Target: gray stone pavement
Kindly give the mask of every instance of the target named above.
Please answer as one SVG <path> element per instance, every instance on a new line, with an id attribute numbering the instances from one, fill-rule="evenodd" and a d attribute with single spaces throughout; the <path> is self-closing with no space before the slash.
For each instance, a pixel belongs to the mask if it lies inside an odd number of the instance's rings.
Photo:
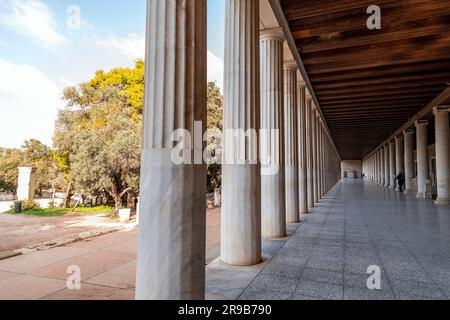
<path id="1" fill-rule="evenodd" d="M 301 226 L 279 251 L 272 260 L 262 267 L 259 273 L 239 297 L 244 300 L 272 299 L 295 300 L 324 299 L 342 300 L 407 299 L 448 299 L 450 295 L 450 207 L 436 207 L 431 201 L 416 199 L 412 196 L 403 195 L 374 184 L 357 180 L 344 180 L 337 185 L 311 214 L 303 216 Z M 374 265 L 381 267 L 381 290 L 369 290 L 367 286 L 367 268 Z"/>

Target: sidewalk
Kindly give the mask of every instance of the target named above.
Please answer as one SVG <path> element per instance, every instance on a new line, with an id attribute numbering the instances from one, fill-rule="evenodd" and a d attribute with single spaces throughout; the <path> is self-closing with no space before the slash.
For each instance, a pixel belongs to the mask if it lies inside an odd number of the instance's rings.
<path id="1" fill-rule="evenodd" d="M 118 300 L 125 300 L 134 299 L 136 259 L 136 249 L 138 228 L 134 227 L 129 229 L 109 234 L 99 237 L 48 250 L 35 252 L 0 261 L 0 300 L 14 300 L 18 299 L 33 300 L 88 300 L 92 299 L 99 300 L 105 299 Z M 208 210 L 207 217 L 207 258 L 209 262 L 218 257 L 220 236 L 220 209 Z M 80 266 L 82 279 L 81 290 L 70 290 L 66 288 L 67 270 L 71 266 Z"/>

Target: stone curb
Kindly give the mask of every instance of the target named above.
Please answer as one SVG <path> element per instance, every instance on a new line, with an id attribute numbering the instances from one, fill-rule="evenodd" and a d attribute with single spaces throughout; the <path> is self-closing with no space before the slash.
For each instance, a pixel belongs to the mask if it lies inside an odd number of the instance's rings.
<path id="1" fill-rule="evenodd" d="M 0 261 L 3 260 L 21 255 L 23 253 L 11 251 L 2 251 L 4 252 L 0 252 Z"/>

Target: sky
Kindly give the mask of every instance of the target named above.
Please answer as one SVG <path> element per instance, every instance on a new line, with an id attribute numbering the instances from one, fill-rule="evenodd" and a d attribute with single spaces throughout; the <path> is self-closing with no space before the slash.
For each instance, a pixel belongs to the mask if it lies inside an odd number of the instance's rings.
<path id="1" fill-rule="evenodd" d="M 146 11 L 146 0 L 0 0 L 0 147 L 9 148 L 19 148 L 26 139 L 38 139 L 51 147 L 54 124 L 58 110 L 65 105 L 61 99 L 63 88 L 87 81 L 94 76 L 95 71 L 101 69 L 106 71 L 115 67 L 132 67 L 136 58 L 144 58 Z M 221 88 L 223 83 L 224 29 L 224 0 L 208 0 L 208 81 L 215 81 Z"/>

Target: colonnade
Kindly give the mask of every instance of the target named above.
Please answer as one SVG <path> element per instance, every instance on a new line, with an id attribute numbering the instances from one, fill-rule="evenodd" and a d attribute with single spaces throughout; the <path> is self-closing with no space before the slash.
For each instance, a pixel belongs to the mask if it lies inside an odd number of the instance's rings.
<path id="1" fill-rule="evenodd" d="M 226 0 L 226 6 L 224 81 L 224 114 L 221 243 L 221 259 L 224 263 L 236 266 L 248 266 L 260 263 L 262 237 L 277 238 L 286 236 L 286 223 L 299 221 L 301 213 L 308 213 L 340 179 L 340 159 L 319 110 L 300 77 L 297 64 L 283 59 L 284 34 L 280 29 L 260 30 L 259 15 L 259 0 Z M 172 140 L 174 131 L 182 129 L 193 133 L 200 123 L 206 129 L 206 0 L 168 1 L 148 0 L 144 119 L 144 135 L 141 176 L 140 227 L 138 245 L 136 299 L 203 299 L 205 290 L 205 241 L 206 167 L 203 161 L 198 161 L 204 147 L 194 134 L 185 146 L 185 157 L 193 161 L 177 165 L 170 159 L 176 145 Z"/>
<path id="2" fill-rule="evenodd" d="M 415 126 L 407 129 L 401 134 L 379 147 L 368 156 L 364 162 L 363 169 L 366 174 L 366 178 L 376 183 L 383 185 L 388 188 L 399 190 L 399 188 L 396 177 L 401 174 L 405 177 L 405 193 L 413 194 L 413 179 L 416 178 L 417 188 L 416 196 L 419 198 L 426 198 L 426 186 L 430 179 L 430 160 L 428 136 L 428 127 L 429 123 L 426 119 L 416 121 Z M 441 106 L 433 108 L 433 113 L 435 125 L 435 150 L 437 194 L 437 198 L 435 202 L 438 205 L 446 205 L 450 204 L 450 147 L 449 106 Z M 417 162 L 417 168 L 415 168 L 414 146 L 416 144 Z M 383 159 L 381 162 L 381 154 L 384 154 Z M 415 135 L 416 143 L 414 140 Z"/>

